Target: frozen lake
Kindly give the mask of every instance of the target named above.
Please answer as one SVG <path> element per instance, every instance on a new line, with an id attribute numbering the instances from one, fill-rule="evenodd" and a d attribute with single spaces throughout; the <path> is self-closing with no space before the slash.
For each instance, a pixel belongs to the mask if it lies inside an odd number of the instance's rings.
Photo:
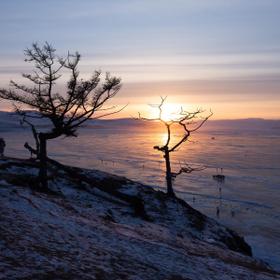
<path id="1" fill-rule="evenodd" d="M 200 164 L 208 167 L 203 171 L 180 175 L 174 182 L 176 193 L 194 207 L 205 214 L 214 218 L 245 236 L 246 241 L 252 246 L 254 255 L 268 262 L 280 271 L 280 246 L 274 246 L 280 242 L 280 129 L 238 129 L 238 127 L 220 127 L 210 125 L 203 128 L 191 137 L 191 142 L 186 142 L 179 151 L 172 153 L 172 160 L 173 172 L 180 168 L 179 163 Z M 101 123 L 81 130 L 78 138 L 67 138 L 49 141 L 49 156 L 64 163 L 81 167 L 99 169 L 146 183 L 160 189 L 165 190 L 164 165 L 162 154 L 153 149 L 153 145 L 160 145 L 165 139 L 164 129 L 156 129 L 145 126 L 134 126 L 129 122 L 120 125 L 116 122 Z M 8 126 L 0 126 L 0 137 L 4 137 L 7 143 L 6 152 L 7 156 L 29 157 L 29 153 L 22 147 L 25 141 L 32 142 L 32 137 L 29 129 L 15 128 L 11 122 Z M 227 177 L 222 185 L 213 180 L 212 175 L 217 173 L 216 168 L 223 168 L 223 174 Z M 180 132 L 175 131 L 175 141 Z M 217 206 L 219 210 L 219 215 L 217 215 Z"/>

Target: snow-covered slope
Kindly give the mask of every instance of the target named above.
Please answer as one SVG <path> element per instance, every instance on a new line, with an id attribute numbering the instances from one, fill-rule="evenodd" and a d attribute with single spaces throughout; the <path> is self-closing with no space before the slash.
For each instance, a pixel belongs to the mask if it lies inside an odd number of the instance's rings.
<path id="1" fill-rule="evenodd" d="M 169 198 L 163 193 L 125 178 L 98 171 L 68 167 L 55 163 L 49 164 L 50 190 L 46 192 L 38 192 L 36 177 L 38 166 L 36 162 L 9 158 L 0 160 L 0 279 L 173 279 L 262 279 L 280 279 L 280 275 L 275 272 L 265 264 L 250 257 L 251 250 L 244 240 L 235 233 L 195 210 L 182 200 L 175 198 Z"/>

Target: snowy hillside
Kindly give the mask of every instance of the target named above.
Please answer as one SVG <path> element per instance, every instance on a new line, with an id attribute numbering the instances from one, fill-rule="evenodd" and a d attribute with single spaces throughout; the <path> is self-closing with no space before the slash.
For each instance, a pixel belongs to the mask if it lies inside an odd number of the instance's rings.
<path id="1" fill-rule="evenodd" d="M 0 161 L 0 279 L 168 279 L 172 280 L 195 279 L 280 279 L 280 275 L 275 272 L 265 264 L 251 257 L 251 248 L 235 233 L 195 210 L 182 200 L 168 197 L 163 193 L 152 188 L 130 180 L 99 171 L 75 168 L 53 163 L 49 169 L 50 187 L 49 192 L 39 192 L 36 186 L 37 162 L 7 158 Z"/>

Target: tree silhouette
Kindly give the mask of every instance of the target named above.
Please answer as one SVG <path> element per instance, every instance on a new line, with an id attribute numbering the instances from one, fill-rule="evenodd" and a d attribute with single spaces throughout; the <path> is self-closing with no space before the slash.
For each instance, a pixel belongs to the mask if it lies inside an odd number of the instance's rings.
<path id="1" fill-rule="evenodd" d="M 160 104 L 152 105 L 158 109 L 158 117 L 154 118 L 148 118 L 142 117 L 139 112 L 139 119 L 147 121 L 157 121 L 161 123 L 165 126 L 167 134 L 167 139 L 165 143 L 161 146 L 154 146 L 154 150 L 155 149 L 163 153 L 164 155 L 166 170 L 166 174 L 167 194 L 171 196 L 175 196 L 172 183 L 172 179 L 175 178 L 182 173 L 190 173 L 194 171 L 199 171 L 204 169 L 204 166 L 193 167 L 186 163 L 182 167 L 182 164 L 178 172 L 172 172 L 171 165 L 170 157 L 170 153 L 176 151 L 182 144 L 188 140 L 191 134 L 201 128 L 203 125 L 213 114 L 211 111 L 205 118 L 200 115 L 205 111 L 198 109 L 193 112 L 184 111 L 181 107 L 181 111 L 174 116 L 174 118 L 167 120 L 163 119 L 163 107 L 166 97 L 161 97 L 161 101 Z M 183 130 L 183 134 L 178 141 L 171 145 L 171 138 L 172 136 L 171 127 L 175 125 L 179 126 Z"/>
<path id="2" fill-rule="evenodd" d="M 27 79 L 32 86 L 21 84 L 11 81 L 9 89 L 0 88 L 0 98 L 13 101 L 17 113 L 23 117 L 22 121 L 30 125 L 38 147 L 35 150 L 26 143 L 25 146 L 30 148 L 37 152 L 40 162 L 39 180 L 41 188 L 47 188 L 48 184 L 47 179 L 47 141 L 63 135 L 68 136 L 77 136 L 77 129 L 88 120 L 91 118 L 98 118 L 116 113 L 124 108 L 118 109 L 113 106 L 104 108 L 104 106 L 110 99 L 114 97 L 121 87 L 120 78 L 113 77 L 107 72 L 103 81 L 101 81 L 101 71 L 95 71 L 89 79 L 83 79 L 79 78 L 78 65 L 82 56 L 76 51 L 74 54 L 68 53 L 63 59 L 56 54 L 56 50 L 47 42 L 41 46 L 36 43 L 32 44 L 32 48 L 27 48 L 24 52 L 26 58 L 25 61 L 33 63 L 35 68 L 32 74 L 23 74 L 23 77 Z M 36 127 L 29 121 L 36 118 L 48 119 L 52 126 L 50 130 L 37 132 Z M 70 76 L 66 86 L 66 92 L 63 94 L 58 93 L 56 87 L 57 82 L 65 71 L 68 71 Z M 35 111 L 30 113 L 21 109 L 18 104 L 25 105 Z"/>

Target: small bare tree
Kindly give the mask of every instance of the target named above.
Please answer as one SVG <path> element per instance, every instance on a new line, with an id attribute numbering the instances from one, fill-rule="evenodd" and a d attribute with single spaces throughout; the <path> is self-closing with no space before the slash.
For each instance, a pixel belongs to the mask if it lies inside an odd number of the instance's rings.
<path id="1" fill-rule="evenodd" d="M 78 65 L 82 56 L 77 52 L 73 54 L 68 53 L 63 59 L 56 54 L 56 50 L 47 42 L 42 46 L 34 43 L 31 48 L 27 48 L 24 52 L 26 59 L 24 61 L 34 63 L 35 69 L 32 74 L 23 74 L 23 77 L 30 81 L 33 86 L 28 86 L 11 81 L 9 89 L 0 88 L 0 98 L 12 101 L 18 114 L 22 116 L 22 121 L 31 126 L 36 143 L 36 149 L 32 148 L 28 143 L 24 144 L 26 148 L 38 154 L 40 162 L 39 180 L 41 188 L 47 188 L 47 141 L 63 135 L 68 136 L 76 136 L 77 129 L 88 120 L 92 118 L 98 118 L 114 114 L 123 109 L 118 109 L 113 106 L 104 108 L 104 104 L 109 100 L 114 97 L 121 87 L 120 78 L 113 77 L 107 72 L 103 82 L 101 82 L 101 71 L 95 71 L 90 79 L 83 79 L 79 78 Z M 53 127 L 50 130 L 37 132 L 35 125 L 30 120 L 35 118 L 48 119 Z M 69 71 L 70 77 L 66 86 L 66 92 L 63 94 L 58 93 L 55 86 L 64 71 Z M 32 113 L 22 110 L 17 104 L 22 104 L 34 110 Z"/>
<path id="2" fill-rule="evenodd" d="M 163 119 L 163 107 L 166 97 L 161 97 L 161 101 L 160 104 L 152 105 L 158 109 L 158 117 L 154 118 L 148 118 L 142 117 L 139 112 L 139 119 L 147 121 L 158 121 L 164 125 L 166 129 L 167 135 L 167 139 L 165 143 L 161 146 L 154 146 L 154 149 L 158 150 L 164 154 L 165 163 L 166 167 L 166 174 L 167 194 L 171 196 L 176 196 L 173 189 L 172 180 L 182 173 L 190 173 L 194 171 L 199 171 L 204 169 L 204 166 L 193 167 L 186 163 L 180 166 L 180 170 L 177 172 L 172 172 L 171 165 L 170 157 L 170 153 L 176 151 L 182 144 L 188 140 L 191 134 L 196 131 L 203 126 L 203 125 L 213 114 L 211 111 L 205 118 L 200 115 L 205 111 L 198 109 L 193 112 L 184 111 L 181 107 L 181 111 L 177 114 L 172 119 L 166 120 Z M 183 135 L 175 144 L 171 145 L 171 136 L 172 138 L 171 127 L 175 125 L 181 127 L 183 131 Z"/>

